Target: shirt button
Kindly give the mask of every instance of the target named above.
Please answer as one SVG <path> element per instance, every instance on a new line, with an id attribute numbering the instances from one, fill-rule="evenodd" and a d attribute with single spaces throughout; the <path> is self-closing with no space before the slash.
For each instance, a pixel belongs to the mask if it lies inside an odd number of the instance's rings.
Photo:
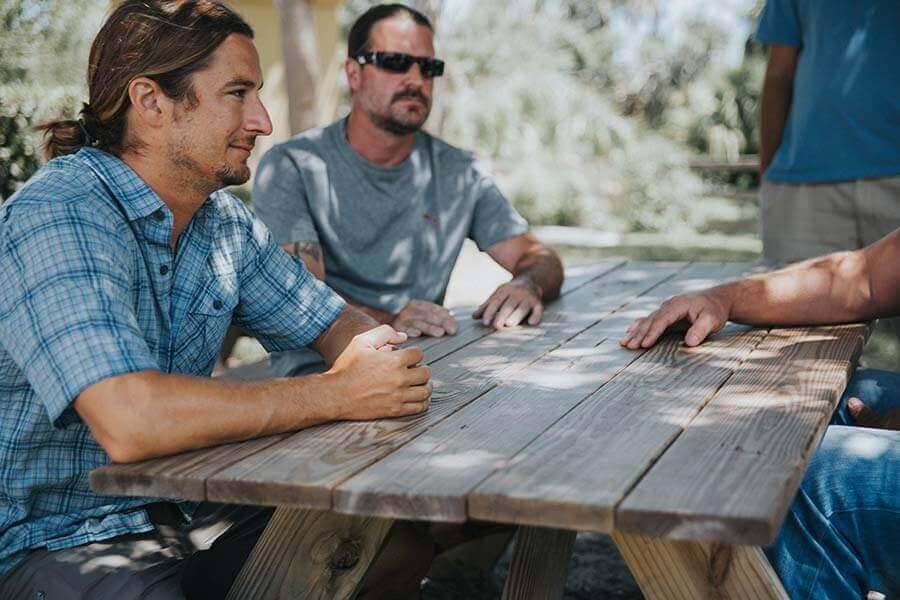
<path id="1" fill-rule="evenodd" d="M 158 221 L 161 221 L 165 219 L 165 214 L 160 208 L 153 213 L 153 217 Z"/>
<path id="2" fill-rule="evenodd" d="M 223 304 L 221 300 L 217 299 L 215 300 L 214 300 L 212 305 L 215 310 L 218 310 L 222 308 Z"/>
<path id="3" fill-rule="evenodd" d="M 169 267 L 166 265 L 161 265 L 159 269 L 159 273 L 164 276 L 165 275 L 169 272 Z"/>

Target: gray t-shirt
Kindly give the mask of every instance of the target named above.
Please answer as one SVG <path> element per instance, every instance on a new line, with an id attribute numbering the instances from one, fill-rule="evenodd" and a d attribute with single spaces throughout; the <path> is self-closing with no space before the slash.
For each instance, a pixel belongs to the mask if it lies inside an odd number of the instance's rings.
<path id="1" fill-rule="evenodd" d="M 410 157 L 397 167 L 378 167 L 360 156 L 346 141 L 344 119 L 323 128 L 308 131 L 274 147 L 262 157 L 255 180 L 253 193 L 254 209 L 279 244 L 310 241 L 321 245 L 326 273 L 325 282 L 344 296 L 385 312 L 398 313 L 412 298 L 442 303 L 452 269 L 466 237 L 473 239 L 481 250 L 528 230 L 527 224 L 500 192 L 494 182 L 470 154 L 423 132 L 417 132 Z M 296 373 L 298 365 L 310 363 L 309 353 L 303 360 L 294 352 L 295 360 L 273 357 L 274 374 Z"/>

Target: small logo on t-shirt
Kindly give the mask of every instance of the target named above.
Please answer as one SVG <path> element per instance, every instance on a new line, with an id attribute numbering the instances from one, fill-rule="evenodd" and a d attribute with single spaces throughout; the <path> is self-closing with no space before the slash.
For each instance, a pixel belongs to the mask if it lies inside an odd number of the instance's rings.
<path id="1" fill-rule="evenodd" d="M 430 223 L 435 226 L 436 226 L 440 225 L 436 217 L 428 212 L 424 212 L 426 213 L 423 213 L 423 218 Z"/>

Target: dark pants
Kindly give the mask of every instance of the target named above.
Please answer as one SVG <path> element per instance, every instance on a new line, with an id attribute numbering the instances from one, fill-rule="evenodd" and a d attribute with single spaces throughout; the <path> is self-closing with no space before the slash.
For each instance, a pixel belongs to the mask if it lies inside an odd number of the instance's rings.
<path id="1" fill-rule="evenodd" d="M 177 507 L 169 502 L 149 505 L 148 512 L 157 530 L 143 534 L 128 535 L 101 542 L 51 552 L 45 549 L 34 550 L 11 571 L 0 578 L 0 599 L 52 600 L 106 599 L 125 600 L 137 599 L 156 600 L 221 600 L 227 593 L 272 514 L 274 509 L 205 503 L 199 506 L 191 523 L 186 523 Z"/>

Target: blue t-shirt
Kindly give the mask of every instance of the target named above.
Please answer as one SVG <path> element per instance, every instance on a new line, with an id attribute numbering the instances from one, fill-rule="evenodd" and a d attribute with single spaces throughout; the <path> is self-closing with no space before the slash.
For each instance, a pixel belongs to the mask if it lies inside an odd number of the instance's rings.
<path id="1" fill-rule="evenodd" d="M 900 0 L 768 0 L 759 21 L 757 39 L 762 43 L 792 46 L 800 49 L 794 83 L 793 99 L 781 143 L 766 174 L 768 180 L 784 182 L 829 182 L 900 175 Z"/>

